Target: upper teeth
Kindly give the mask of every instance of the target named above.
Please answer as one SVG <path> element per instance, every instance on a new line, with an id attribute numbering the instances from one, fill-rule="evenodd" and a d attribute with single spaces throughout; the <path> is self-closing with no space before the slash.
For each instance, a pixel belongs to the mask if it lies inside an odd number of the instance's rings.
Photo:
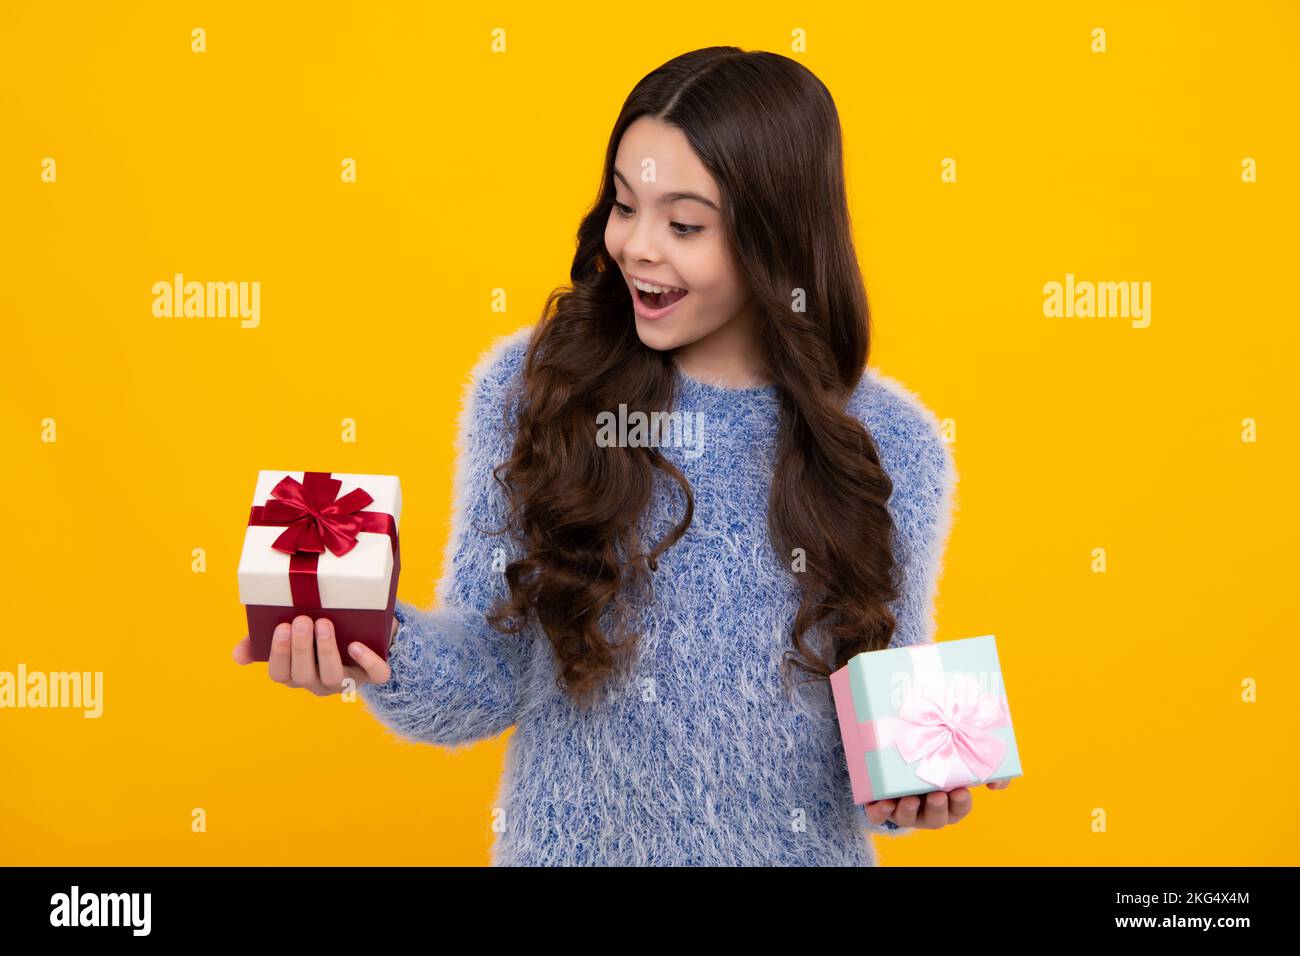
<path id="1" fill-rule="evenodd" d="M 684 291 L 686 290 L 669 287 L 664 287 L 653 285 L 633 277 L 633 281 L 636 288 L 644 292 L 657 293 L 676 291 Z"/>

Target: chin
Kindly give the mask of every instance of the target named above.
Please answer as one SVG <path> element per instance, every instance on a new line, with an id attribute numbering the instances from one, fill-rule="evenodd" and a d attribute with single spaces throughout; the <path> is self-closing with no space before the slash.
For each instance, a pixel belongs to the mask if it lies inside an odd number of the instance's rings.
<path id="1" fill-rule="evenodd" d="M 678 347 L 681 343 L 681 335 L 669 329 L 661 322 L 646 320 L 636 315 L 635 319 L 637 335 L 644 346 L 660 351 L 669 351 Z"/>

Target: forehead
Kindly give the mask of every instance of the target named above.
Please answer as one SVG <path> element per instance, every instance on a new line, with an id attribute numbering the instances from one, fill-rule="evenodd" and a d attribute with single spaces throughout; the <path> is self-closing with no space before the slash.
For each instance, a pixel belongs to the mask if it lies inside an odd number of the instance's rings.
<path id="1" fill-rule="evenodd" d="M 642 116 L 633 122 L 624 133 L 616 154 L 615 165 L 636 191 L 652 197 L 663 192 L 682 191 L 697 192 L 721 207 L 721 195 L 716 183 L 694 151 L 684 133 L 677 127 L 650 116 Z M 642 182 L 645 160 L 653 160 L 654 182 Z"/>

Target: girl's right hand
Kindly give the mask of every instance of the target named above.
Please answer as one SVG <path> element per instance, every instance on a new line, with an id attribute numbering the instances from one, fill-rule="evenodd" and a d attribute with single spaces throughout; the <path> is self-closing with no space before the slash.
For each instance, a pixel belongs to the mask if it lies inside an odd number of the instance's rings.
<path id="1" fill-rule="evenodd" d="M 392 674 L 388 663 L 363 644 L 354 641 L 350 648 L 351 656 L 362 666 L 344 666 L 337 646 L 333 624 L 325 617 L 313 622 L 307 615 L 300 615 L 291 623 L 280 624 L 274 632 L 268 663 L 268 673 L 272 680 L 291 688 L 305 689 L 321 697 L 342 692 L 345 677 L 351 677 L 356 685 L 387 682 Z M 252 663 L 250 640 L 246 637 L 234 648 L 233 657 L 240 665 Z M 394 617 L 391 635 L 396 636 L 399 625 Z"/>

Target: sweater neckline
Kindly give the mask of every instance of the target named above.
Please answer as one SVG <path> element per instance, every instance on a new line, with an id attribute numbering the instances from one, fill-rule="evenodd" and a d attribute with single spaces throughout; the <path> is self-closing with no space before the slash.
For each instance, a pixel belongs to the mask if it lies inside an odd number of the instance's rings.
<path id="1" fill-rule="evenodd" d="M 776 405 L 780 388 L 776 384 L 742 387 L 727 386 L 714 381 L 692 377 L 684 372 L 674 359 L 673 364 L 678 392 L 685 404 L 692 405 L 747 404 Z"/>

